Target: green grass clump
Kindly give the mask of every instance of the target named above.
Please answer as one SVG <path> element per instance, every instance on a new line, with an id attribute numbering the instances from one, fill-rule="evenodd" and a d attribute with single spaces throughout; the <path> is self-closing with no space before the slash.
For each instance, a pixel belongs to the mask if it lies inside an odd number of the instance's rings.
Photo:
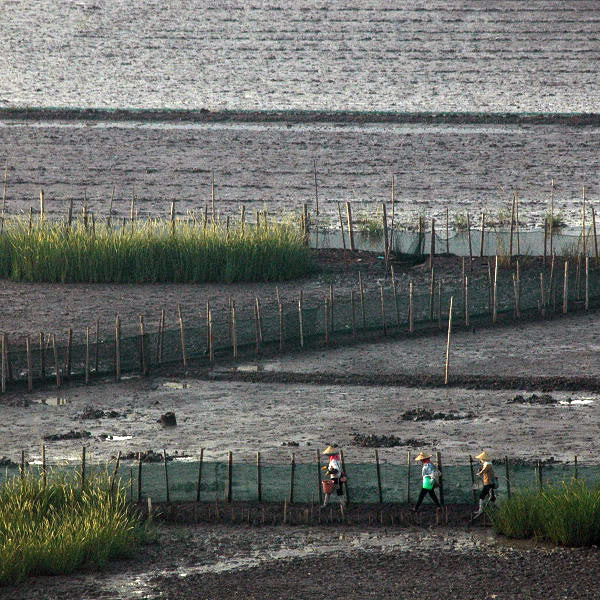
<path id="1" fill-rule="evenodd" d="M 123 489 L 118 486 L 111 493 L 108 475 L 96 475 L 87 481 L 83 492 L 75 476 L 49 474 L 46 486 L 40 477 L 28 473 L 22 481 L 18 476 L 11 479 L 0 489 L 0 584 L 18 583 L 30 575 L 50 575 L 71 573 L 85 564 L 100 566 L 113 559 L 130 557 L 141 542 L 145 539 L 147 532 L 133 512 Z"/>
<path id="2" fill-rule="evenodd" d="M 546 487 L 542 491 L 532 490 L 515 494 L 501 505 L 492 517 L 495 530 L 499 533 L 512 538 L 546 540 L 558 545 L 573 546 L 587 546 L 600 544 L 600 486 L 588 487 L 583 481 L 573 480 L 568 483 L 563 483 Z"/>
<path id="3" fill-rule="evenodd" d="M 59 222 L 38 221 L 30 225 L 24 219 L 15 219 L 7 222 L 0 238 L 0 278 L 22 281 L 116 283 L 272 281 L 296 278 L 307 274 L 314 269 L 313 258 L 298 229 L 290 225 L 277 223 L 259 226 L 240 225 L 227 231 L 221 224 L 204 225 L 194 222 L 177 223 L 175 227 L 167 220 L 149 220 L 114 228 L 105 223 L 96 223 L 93 228 L 86 226 L 80 221 L 69 226 Z"/>

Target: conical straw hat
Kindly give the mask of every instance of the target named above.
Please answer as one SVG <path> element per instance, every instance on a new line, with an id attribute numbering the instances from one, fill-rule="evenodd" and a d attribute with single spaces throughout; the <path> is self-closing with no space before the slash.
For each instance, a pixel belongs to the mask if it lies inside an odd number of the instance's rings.
<path id="1" fill-rule="evenodd" d="M 415 459 L 416 461 L 423 460 L 433 457 L 429 454 L 425 454 L 422 452 L 420 452 L 418 456 Z"/>
<path id="2" fill-rule="evenodd" d="M 483 461 L 488 461 L 490 460 L 490 456 L 488 455 L 486 451 L 482 451 L 479 455 L 475 456 L 475 459 Z"/>
<path id="3" fill-rule="evenodd" d="M 338 450 L 329 445 L 322 453 L 322 454 L 327 455 L 331 455 L 338 454 Z"/>

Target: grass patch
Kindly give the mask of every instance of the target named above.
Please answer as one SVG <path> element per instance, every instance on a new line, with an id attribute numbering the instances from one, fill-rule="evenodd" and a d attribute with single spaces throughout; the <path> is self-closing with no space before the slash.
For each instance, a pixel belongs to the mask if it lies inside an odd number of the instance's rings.
<path id="1" fill-rule="evenodd" d="M 573 479 L 572 481 L 545 487 L 542 491 L 530 490 L 514 494 L 510 499 L 506 500 L 492 516 L 494 527 L 497 532 L 512 538 L 544 540 L 558 545 L 573 546 L 588 546 L 600 544 L 600 486 L 588 487 L 585 482 Z"/>
<path id="2" fill-rule="evenodd" d="M 179 223 L 173 228 L 169 220 L 149 220 L 114 228 L 104 222 L 95 224 L 92 228 L 79 221 L 70 226 L 60 222 L 39 221 L 30 225 L 25 219 L 13 219 L 7 222 L 0 238 L 0 278 L 22 281 L 116 283 L 189 282 L 193 283 L 251 281 L 273 281 L 297 278 L 314 271 L 313 257 L 298 228 L 284 223 L 237 226 L 227 229 L 220 224 L 204 226 L 194 221 Z"/>
<path id="3" fill-rule="evenodd" d="M 23 580 L 29 575 L 50 575 L 71 573 L 82 566 L 90 564 L 101 568 L 108 560 L 130 557 L 147 536 L 148 532 L 135 515 L 126 497 L 125 490 L 117 485 L 111 494 L 108 475 L 95 475 L 88 480 L 83 492 L 75 475 L 55 474 L 50 473 L 46 486 L 38 475 L 27 474 L 22 481 L 18 476 L 11 479 L 0 489 L 0 584 L 16 583 Z"/>

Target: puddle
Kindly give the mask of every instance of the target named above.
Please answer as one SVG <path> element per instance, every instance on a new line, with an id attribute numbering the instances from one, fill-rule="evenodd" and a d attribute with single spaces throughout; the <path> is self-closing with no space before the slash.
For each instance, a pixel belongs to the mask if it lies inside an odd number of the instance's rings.
<path id="1" fill-rule="evenodd" d="M 163 387 L 165 387 L 169 389 L 174 389 L 178 390 L 185 389 L 188 387 L 187 383 L 179 382 L 167 382 L 163 383 Z"/>
<path id="2" fill-rule="evenodd" d="M 46 397 L 48 398 L 36 399 L 32 400 L 36 403 L 41 404 L 49 406 L 63 406 L 68 404 L 69 400 L 65 397 Z"/>

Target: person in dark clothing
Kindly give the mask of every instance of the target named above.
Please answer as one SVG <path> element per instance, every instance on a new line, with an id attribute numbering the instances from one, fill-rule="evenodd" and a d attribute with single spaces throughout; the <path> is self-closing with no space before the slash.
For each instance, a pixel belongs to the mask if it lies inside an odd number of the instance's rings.
<path id="1" fill-rule="evenodd" d="M 431 462 L 431 455 L 425 454 L 422 452 L 414 459 L 422 462 L 422 488 L 416 503 L 413 509 L 413 512 L 418 512 L 419 508 L 423 501 L 426 495 L 430 496 L 438 508 L 441 507 L 440 503 L 434 491 L 435 481 L 435 470 L 434 466 Z"/>

